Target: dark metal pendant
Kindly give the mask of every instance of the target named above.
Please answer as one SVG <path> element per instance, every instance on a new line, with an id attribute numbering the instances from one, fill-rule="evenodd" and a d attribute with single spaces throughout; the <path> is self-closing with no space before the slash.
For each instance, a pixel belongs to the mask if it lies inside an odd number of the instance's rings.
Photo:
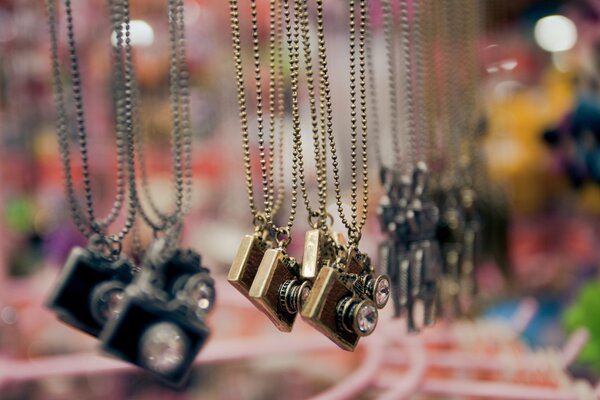
<path id="1" fill-rule="evenodd" d="M 143 368 L 172 386 L 179 387 L 185 383 L 190 372 L 194 360 L 211 333 L 205 322 L 206 314 L 212 309 L 215 299 L 214 281 L 209 274 L 209 270 L 201 265 L 200 256 L 191 250 L 176 250 L 172 256 L 158 265 L 152 263 L 140 272 L 134 283 L 127 288 L 119 317 L 109 321 L 101 335 L 102 350 Z"/>
<path id="2" fill-rule="evenodd" d="M 133 280 L 133 264 L 127 259 L 112 261 L 92 250 L 79 247 L 75 247 L 71 252 L 54 288 L 46 303 L 49 308 L 55 312 L 62 321 L 84 332 L 97 337 L 107 321 L 116 316 L 119 312 L 121 302 L 125 288 Z"/>

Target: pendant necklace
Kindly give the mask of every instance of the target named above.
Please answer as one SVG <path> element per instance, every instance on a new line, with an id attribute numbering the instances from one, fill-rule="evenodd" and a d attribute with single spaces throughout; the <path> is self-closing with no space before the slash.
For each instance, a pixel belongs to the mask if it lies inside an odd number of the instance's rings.
<path id="1" fill-rule="evenodd" d="M 91 175 L 88 160 L 88 137 L 85 123 L 82 85 L 76 48 L 71 1 L 65 0 L 65 6 L 73 95 L 76 111 L 76 127 L 82 163 L 83 184 L 85 195 L 85 213 L 75 193 L 72 170 L 67 116 L 58 51 L 58 40 L 56 6 L 54 0 L 46 0 L 51 47 L 51 57 L 54 95 L 57 112 L 57 133 L 65 181 L 65 188 L 72 219 L 79 230 L 89 240 L 87 248 L 74 247 L 59 276 L 58 281 L 47 301 L 47 305 L 66 323 L 94 336 L 98 336 L 108 320 L 117 315 L 125 287 L 132 281 L 134 269 L 133 263 L 121 255 L 122 243 L 134 223 L 136 211 L 135 193 L 131 190 L 135 175 L 132 161 L 132 145 L 127 126 L 123 124 L 123 109 L 119 107 L 116 113 L 117 169 L 116 197 L 110 212 L 104 219 L 97 219 L 91 185 Z M 107 229 L 117 219 L 123 207 L 126 185 L 129 189 L 125 221 L 121 230 L 114 234 L 108 234 Z M 118 62 L 123 46 L 123 37 L 119 35 L 114 50 L 113 77 L 122 76 L 122 65 Z M 118 5 L 111 3 L 109 7 L 113 25 L 121 26 L 118 17 Z M 118 103 L 130 103 L 131 99 L 127 92 L 120 91 L 117 95 Z"/>
<path id="2" fill-rule="evenodd" d="M 192 139 L 190 126 L 189 85 L 186 65 L 184 11 L 183 0 L 168 0 L 169 35 L 171 55 L 170 82 L 170 98 L 172 118 L 172 151 L 175 199 L 175 209 L 170 215 L 159 210 L 149 191 L 139 111 L 137 84 L 133 76 L 132 51 L 130 41 L 126 40 L 125 62 L 127 78 L 125 90 L 133 94 L 133 104 L 127 108 L 128 123 L 132 128 L 132 148 L 137 149 L 140 162 L 141 190 L 134 189 L 134 193 L 142 193 L 159 222 L 150 217 L 151 213 L 138 200 L 136 205 L 144 223 L 153 229 L 155 238 L 144 258 L 141 270 L 126 291 L 120 309 L 119 317 L 110 321 L 101 334 L 101 350 L 143 368 L 171 386 L 180 387 L 187 381 L 194 360 L 211 333 L 205 321 L 215 302 L 215 287 L 209 269 L 202 265 L 201 257 L 195 250 L 178 248 L 184 218 L 191 206 L 192 171 L 191 158 Z M 125 0 L 123 17 L 127 26 L 129 22 L 129 1 Z"/>
<path id="3" fill-rule="evenodd" d="M 445 94 L 442 98 L 445 109 L 443 115 L 445 117 L 449 140 L 448 174 L 443 181 L 442 194 L 439 204 L 442 211 L 438 232 L 438 237 L 442 246 L 444 265 L 444 275 L 442 289 L 444 312 L 447 316 L 458 316 L 468 314 L 475 294 L 475 266 L 479 259 L 481 235 L 481 224 L 477 209 L 477 195 L 474 185 L 480 166 L 475 143 L 479 128 L 477 120 L 476 101 L 477 75 L 479 71 L 477 60 L 478 16 L 478 5 L 470 3 L 461 8 L 460 14 L 455 6 L 449 4 L 444 7 L 445 14 L 441 23 L 444 40 L 442 53 L 447 66 L 444 86 Z M 459 52 L 454 48 L 457 42 L 463 53 Z"/>
<path id="4" fill-rule="evenodd" d="M 422 46 L 422 37 L 426 30 L 426 23 L 421 17 L 421 2 L 412 2 L 412 19 L 409 19 L 409 7 L 407 1 L 399 1 L 401 39 L 402 79 L 404 95 L 402 101 L 406 116 L 403 136 L 399 128 L 397 87 L 399 83 L 396 51 L 395 18 L 391 0 L 384 0 L 382 4 L 384 20 L 383 25 L 387 62 L 387 69 L 390 105 L 390 128 L 393 145 L 394 161 L 391 168 L 384 165 L 380 148 L 375 152 L 380 168 L 380 177 L 385 193 L 380 202 L 378 213 L 381 226 L 387 238 L 379 247 L 380 267 L 390 276 L 395 317 L 406 313 L 408 330 L 413 332 L 420 330 L 415 315 L 418 302 L 423 304 L 423 325 L 431 325 L 434 321 L 439 276 L 441 272 L 439 246 L 435 237 L 439 210 L 430 199 L 427 184 L 429 172 L 424 158 L 431 145 L 429 140 L 433 127 L 430 120 L 424 116 L 427 105 L 423 75 L 425 63 L 431 62 L 431 48 Z M 402 158 L 400 145 L 407 147 L 407 160 Z M 369 83 L 371 91 L 375 92 L 375 80 Z M 372 51 L 369 47 L 368 56 L 372 57 Z M 376 140 L 381 141 L 376 131 Z M 412 171 L 407 173 L 409 167 Z"/>
<path id="5" fill-rule="evenodd" d="M 321 208 L 318 214 L 312 213 L 308 203 L 309 219 L 313 229 L 307 232 L 304 255 L 303 266 L 313 280 L 313 287 L 301 312 L 302 317 L 311 325 L 328 337 L 342 349 L 354 350 L 360 338 L 374 332 L 378 318 L 378 310 L 386 305 L 389 293 L 389 279 L 385 276 L 377 276 L 372 268 L 369 257 L 359 251 L 358 247 L 366 217 L 368 194 L 368 169 L 367 158 L 365 41 L 367 17 L 366 1 L 359 1 L 358 13 L 355 1 L 349 1 L 350 45 L 351 142 L 351 175 L 352 179 L 351 196 L 351 219 L 347 219 L 342 206 L 338 159 L 331 115 L 331 103 L 324 31 L 323 0 L 316 0 L 316 7 L 319 84 L 319 102 L 321 135 L 317 134 L 315 109 L 312 113 L 315 152 L 320 197 L 319 205 L 325 205 L 327 200 L 326 160 L 328 155 L 327 144 L 328 139 L 333 171 L 336 204 L 340 218 L 348 230 L 348 245 L 330 230 L 330 217 Z M 360 221 L 357 213 L 358 171 L 357 146 L 359 129 L 357 121 L 360 121 L 362 133 L 361 142 L 363 177 L 363 209 Z M 306 63 L 310 66 L 311 62 L 308 32 L 308 16 L 307 5 L 297 0 L 298 14 L 303 17 L 303 39 Z M 358 34 L 358 50 L 360 111 L 357 113 L 356 64 L 357 30 Z M 316 96 L 309 85 L 310 104 L 316 103 Z M 311 67 L 307 67 L 308 82 L 311 83 Z M 320 222 L 312 224 L 311 217 L 318 217 Z M 317 255 L 320 246 L 321 258 Z M 301 189 L 306 192 L 304 185 Z"/>
<path id="6" fill-rule="evenodd" d="M 267 166 L 267 161 L 273 159 L 274 123 L 269 122 L 270 136 L 269 157 L 264 150 L 263 111 L 259 38 L 257 15 L 257 1 L 251 1 L 252 48 L 256 89 L 257 117 L 257 127 L 264 205 L 264 213 L 257 209 L 253 191 L 253 179 L 250 162 L 250 143 L 242 60 L 238 5 L 236 0 L 230 0 L 230 7 L 233 50 L 241 125 L 242 143 L 246 174 L 246 181 L 249 203 L 255 229 L 255 233 L 244 237 L 235 257 L 228 275 L 228 281 L 243 294 L 274 323 L 279 330 L 286 332 L 291 331 L 297 314 L 310 289 L 310 282 L 300 277 L 300 263 L 287 254 L 287 247 L 291 240 L 291 231 L 296 217 L 298 176 L 301 159 L 301 141 L 298 130 L 293 133 L 293 145 L 292 188 L 288 220 L 285 225 L 278 226 L 274 223 L 275 205 L 280 208 L 282 201 L 275 202 L 273 194 L 274 178 L 273 164 Z M 283 39 L 283 26 L 290 26 L 290 16 L 286 1 L 278 7 L 275 1 L 270 1 L 269 6 L 269 43 L 270 119 L 274 118 L 276 108 L 281 120 L 283 111 L 283 50 L 277 42 Z M 292 92 L 297 91 L 298 78 L 292 68 L 290 72 Z M 283 160 L 280 153 L 279 162 L 280 176 L 283 177 Z M 280 149 L 282 146 L 283 124 L 280 124 Z M 288 50 L 291 62 L 294 48 Z M 280 184 L 279 194 L 284 190 Z"/>

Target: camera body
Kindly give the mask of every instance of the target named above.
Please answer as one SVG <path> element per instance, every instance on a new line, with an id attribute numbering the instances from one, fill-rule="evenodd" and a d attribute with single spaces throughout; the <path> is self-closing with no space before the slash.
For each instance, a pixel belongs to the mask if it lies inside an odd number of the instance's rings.
<path id="1" fill-rule="evenodd" d="M 177 250 L 167 260 L 157 265 L 151 265 L 141 271 L 134 283 L 127 288 L 118 318 L 110 320 L 101 335 L 101 349 L 122 359 L 143 368 L 170 385 L 176 387 L 182 386 L 187 380 L 194 360 L 211 333 L 205 322 L 205 317 L 212 307 L 215 299 L 214 282 L 208 273 L 208 269 L 201 266 L 200 256 L 191 250 Z"/>
<path id="2" fill-rule="evenodd" d="M 311 293 L 301 311 L 301 315 L 305 320 L 344 350 L 353 351 L 356 347 L 361 336 L 365 336 L 373 332 L 377 322 L 377 308 L 371 300 L 359 298 L 343 281 L 338 270 L 331 267 L 323 267 L 315 279 Z"/>
<path id="3" fill-rule="evenodd" d="M 242 240 L 228 274 L 227 279 L 235 288 L 252 302 L 256 304 L 253 299 L 249 294 L 252 284 L 267 250 L 272 248 L 272 243 L 257 233 L 250 235 L 246 235 Z"/>
<path id="4" fill-rule="evenodd" d="M 309 280 L 303 280 L 300 276 L 300 267 L 296 260 L 288 256 L 282 248 L 274 248 L 266 251 L 250 289 L 249 294 L 255 304 L 274 324 L 282 332 L 291 332 L 297 314 L 310 292 L 311 287 Z"/>
<path id="5" fill-rule="evenodd" d="M 119 306 L 126 286 L 130 284 L 133 279 L 134 266 L 128 259 L 111 260 L 90 250 L 79 247 L 75 247 L 71 252 L 64 267 L 59 275 L 58 282 L 55 286 L 46 303 L 48 308 L 54 311 L 62 321 L 76 328 L 97 338 L 107 321 L 118 312 Z"/>

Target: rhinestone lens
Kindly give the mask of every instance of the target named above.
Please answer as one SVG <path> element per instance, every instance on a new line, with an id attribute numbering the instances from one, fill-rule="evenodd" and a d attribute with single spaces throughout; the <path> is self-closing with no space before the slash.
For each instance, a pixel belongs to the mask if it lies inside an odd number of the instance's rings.
<path id="1" fill-rule="evenodd" d="M 153 325 L 146 329 L 140 341 L 140 352 L 142 364 L 149 369 L 158 373 L 165 374 L 172 372 L 179 368 L 185 357 L 188 346 L 185 334 L 181 329 L 172 323 L 166 322 L 161 322 Z"/>
<path id="2" fill-rule="evenodd" d="M 378 316 L 377 308 L 372 304 L 366 303 L 361 305 L 356 315 L 357 320 L 356 325 L 361 335 L 368 335 L 373 332 L 377 324 Z"/>
<path id="3" fill-rule="evenodd" d="M 304 286 L 301 290 L 300 297 L 299 295 L 300 303 L 300 308 L 302 308 L 308 299 L 309 296 L 311 292 L 311 288 L 308 286 Z"/>
<path id="4" fill-rule="evenodd" d="M 377 283 L 375 289 L 375 301 L 377 306 L 381 308 L 386 304 L 389 298 L 390 294 L 390 281 L 386 278 L 382 277 Z"/>
<path id="5" fill-rule="evenodd" d="M 203 281 L 199 281 L 191 288 L 190 295 L 194 304 L 199 308 L 204 311 L 210 309 L 212 305 L 212 301 L 214 297 L 214 288 L 210 285 Z"/>
<path id="6" fill-rule="evenodd" d="M 124 289 L 120 286 L 114 286 L 110 283 L 101 285 L 100 286 L 92 297 L 91 308 L 91 313 L 98 323 L 104 324 L 107 321 L 118 316 L 121 310 L 120 306 L 124 297 Z"/>

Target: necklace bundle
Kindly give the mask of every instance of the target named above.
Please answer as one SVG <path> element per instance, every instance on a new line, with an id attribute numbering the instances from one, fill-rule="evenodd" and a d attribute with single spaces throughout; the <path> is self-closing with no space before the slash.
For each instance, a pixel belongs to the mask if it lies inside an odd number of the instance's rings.
<path id="1" fill-rule="evenodd" d="M 354 350 L 360 337 L 370 334 L 376 326 L 378 309 L 385 305 L 389 291 L 389 282 L 385 276 L 376 276 L 368 257 L 358 250 L 362 228 L 365 224 L 368 195 L 365 42 L 367 12 L 365 0 L 349 2 L 350 28 L 351 159 L 351 215 L 348 219 L 343 208 L 338 158 L 332 120 L 332 107 L 324 30 L 323 0 L 316 0 L 316 32 L 318 77 L 315 73 L 311 43 L 308 2 L 301 0 L 270 0 L 269 64 L 270 102 L 284 98 L 279 94 L 283 89 L 282 63 L 284 53 L 290 66 L 292 133 L 292 188 L 288 224 L 276 226 L 272 209 L 273 163 L 267 163 L 267 153 L 264 149 L 259 31 L 256 23 L 257 1 L 251 1 L 252 29 L 252 48 L 256 88 L 258 146 L 263 186 L 264 212 L 257 211 L 253 190 L 253 178 L 250 165 L 249 128 L 244 81 L 238 1 L 230 0 L 230 9 L 233 46 L 249 204 L 255 227 L 255 234 L 244 236 L 229 273 L 228 280 L 272 320 L 281 331 L 290 331 L 298 313 L 313 326 L 346 350 Z M 317 179 L 318 205 L 314 208 L 310 201 L 306 184 L 299 103 L 301 59 L 304 63 Z M 295 218 L 298 198 L 298 187 L 308 215 L 310 230 L 306 232 L 303 262 L 299 263 L 286 252 Z M 339 217 L 348 230 L 348 243 L 331 229 L 333 218 L 327 211 L 327 160 L 330 155 L 332 161 L 333 185 Z M 358 211 L 358 189 L 359 171 L 358 154 L 362 154 L 363 211 L 359 219 Z M 270 137 L 279 135 L 281 141 L 285 132 L 273 130 L 274 124 L 270 124 Z M 271 144 L 269 153 L 274 152 Z"/>
<path id="2" fill-rule="evenodd" d="M 53 80 L 57 110 L 57 129 L 66 182 L 66 191 L 73 220 L 81 232 L 90 239 L 87 249 L 74 248 L 47 304 L 67 323 L 100 339 L 102 350 L 139 366 L 172 385 L 179 386 L 185 382 L 193 361 L 209 335 L 204 319 L 214 304 L 214 283 L 207 268 L 202 266 L 200 256 L 192 250 L 178 249 L 179 236 L 184 217 L 190 207 L 192 175 L 191 168 L 191 134 L 189 120 L 189 93 L 186 66 L 182 0 L 170 0 L 168 4 L 171 57 L 170 91 L 171 95 L 174 183 L 176 200 L 175 210 L 169 214 L 159 211 L 149 193 L 138 110 L 138 91 L 134 75 L 129 20 L 129 2 L 125 0 L 108 1 L 112 29 L 116 37 L 116 44 L 113 49 L 113 80 L 116 85 L 115 108 L 117 147 L 117 194 L 111 213 L 101 221 L 95 217 L 88 158 L 87 135 L 83 110 L 83 97 L 76 46 L 71 1 L 65 0 L 68 41 L 79 144 L 82 159 L 83 177 L 87 214 L 83 213 L 74 189 L 67 126 L 67 116 L 60 73 L 55 0 L 46 0 L 51 41 Z M 137 274 L 133 262 L 121 255 L 122 242 L 133 226 L 138 212 L 159 238 L 150 247 Z M 108 227 L 118 218 L 126 193 L 128 198 L 126 219 L 123 228 L 116 234 L 107 234 Z M 138 191 L 136 173 L 136 151 L 140 162 L 143 189 Z M 139 200 L 139 192 L 152 207 L 149 212 Z"/>
<path id="3" fill-rule="evenodd" d="M 477 181 L 480 190 L 482 168 L 478 145 L 481 128 L 478 120 L 476 87 L 479 70 L 478 65 L 477 43 L 480 11 L 477 2 L 455 2 L 445 3 L 444 13 L 440 21 L 442 37 L 442 60 L 446 66 L 442 84 L 444 91 L 441 100 L 443 127 L 449 139 L 447 145 L 449 149 L 446 172 L 441 181 L 438 204 L 442 212 L 437 234 L 441 244 L 444 262 L 444 274 L 441 296 L 445 314 L 451 316 L 465 315 L 469 312 L 476 291 L 475 280 L 475 266 L 480 262 L 481 246 L 481 219 L 478 212 L 478 191 L 475 185 Z M 457 51 L 453 48 L 458 43 L 461 50 Z"/>
<path id="4" fill-rule="evenodd" d="M 379 220 L 387 238 L 380 246 L 380 264 L 391 278 L 395 315 L 399 317 L 405 310 L 409 332 L 420 330 L 414 314 L 418 303 L 423 303 L 423 323 L 430 326 L 434 321 L 435 310 L 441 267 L 440 251 L 436 236 L 438 217 L 438 208 L 430 198 L 427 184 L 429 172 L 425 162 L 430 150 L 433 125 L 425 112 L 427 105 L 424 77 L 424 65 L 430 62 L 431 48 L 422 44 L 427 28 L 431 28 L 422 17 L 424 4 L 420 2 L 412 2 L 412 18 L 409 18 L 409 3 L 404 0 L 395 5 L 391 0 L 384 0 L 382 5 L 384 18 L 383 24 L 386 47 L 390 111 L 390 128 L 394 154 L 394 162 L 391 168 L 384 165 L 381 148 L 377 152 L 381 180 L 385 191 L 379 206 Z M 401 98 L 406 117 L 404 128 L 400 129 L 398 114 L 400 80 L 404 84 Z M 397 56 L 398 46 L 401 51 L 403 79 L 398 78 Z M 400 37 L 401 45 L 397 46 L 397 25 L 401 31 Z M 371 90 L 375 92 L 375 82 L 371 82 Z M 399 20 L 394 16 L 397 10 L 400 14 Z M 401 145 L 407 150 L 402 154 Z"/>

